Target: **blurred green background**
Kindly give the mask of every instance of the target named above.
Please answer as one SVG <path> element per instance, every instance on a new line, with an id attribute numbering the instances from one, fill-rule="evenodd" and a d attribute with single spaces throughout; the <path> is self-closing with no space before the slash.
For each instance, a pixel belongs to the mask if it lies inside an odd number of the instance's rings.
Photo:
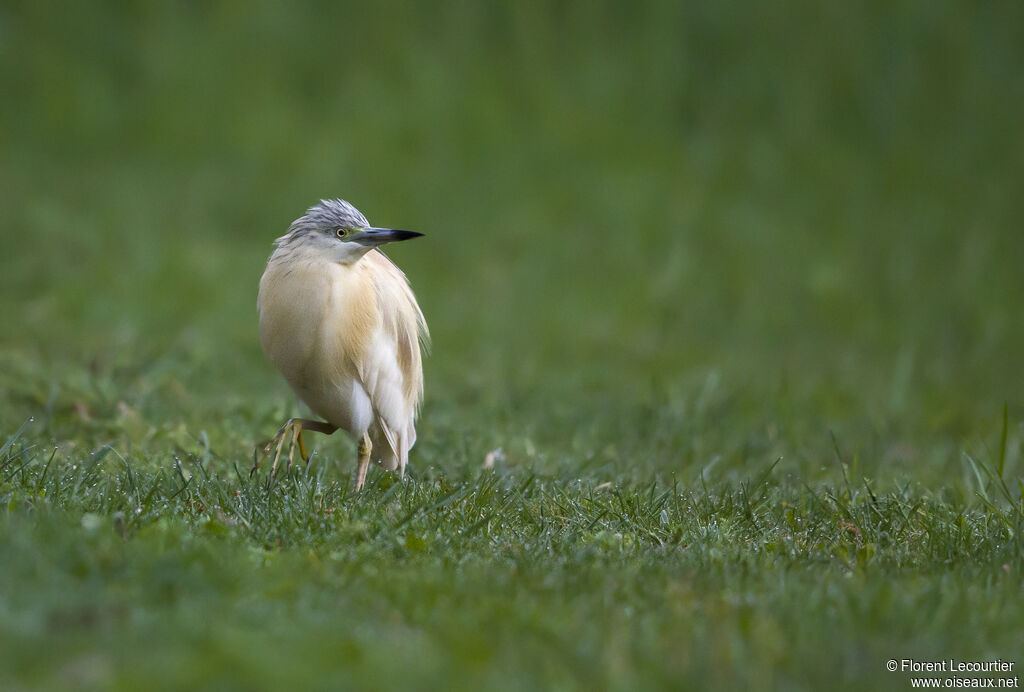
<path id="1" fill-rule="evenodd" d="M 29 356 L 48 367 L 187 352 L 197 368 L 226 373 L 249 395 L 264 391 L 276 380 L 257 353 L 254 290 L 272 239 L 317 198 L 340 195 L 356 203 L 373 221 L 422 229 L 431 239 L 393 252 L 413 281 L 433 328 L 437 351 L 428 366 L 430 389 L 490 399 L 546 388 L 556 402 L 609 394 L 608 406 L 629 406 L 652 377 L 663 385 L 705 367 L 728 368 L 753 389 L 790 377 L 874 403 L 860 413 L 876 416 L 893 403 L 917 408 L 924 393 L 942 424 L 981 404 L 992 415 L 1004 400 L 1018 401 L 1024 237 L 1019 228 L 1024 150 L 1020 3 L 891 3 L 830 7 L 814 3 L 297 4 L 215 3 L 8 6 L 0 15 L 2 73 L 2 307 L 5 357 Z"/>
<path id="2" fill-rule="evenodd" d="M 150 388 L 180 382 L 185 404 L 201 398 L 203 416 L 286 391 L 258 352 L 253 308 L 256 285 L 272 241 L 316 199 L 339 195 L 357 204 L 373 222 L 422 230 L 430 239 L 392 251 L 419 294 L 436 341 L 427 369 L 428 399 L 459 417 L 469 408 L 491 412 L 465 433 L 518 450 L 517 443 L 485 423 L 498 417 L 513 431 L 555 442 L 585 422 L 608 443 L 633 430 L 691 380 L 722 376 L 760 424 L 787 402 L 806 409 L 799 422 L 823 445 L 827 428 L 844 429 L 862 447 L 880 435 L 963 434 L 980 418 L 996 422 L 1003 401 L 1018 409 L 1021 378 L 1024 136 L 1020 3 L 907 2 L 825 7 L 817 3 L 298 3 L 8 5 L 0 14 L 0 53 L 3 209 L 0 215 L 2 355 L 24 405 L 109 407 L 122 400 L 164 422 L 170 414 L 194 429 L 196 405 L 166 410 L 165 397 L 117 392 L 90 403 L 89 373 L 148 369 Z M 16 426 L 32 409 L 5 401 L 4 427 Z M 674 466 L 672 450 L 661 449 L 657 469 Z"/>
<path id="3" fill-rule="evenodd" d="M 254 336 L 253 292 L 271 243 L 309 204 L 324 196 L 345 196 L 376 222 L 417 227 L 431 239 L 393 251 L 420 294 L 438 345 L 428 373 L 432 387 L 501 398 L 507 389 L 566 388 L 565 396 L 614 391 L 652 376 L 665 383 L 705 366 L 735 367 L 754 388 L 783 376 L 881 394 L 904 371 L 907 406 L 920 391 L 947 390 L 954 410 L 1018 399 L 1024 237 L 1019 226 L 1024 152 L 1019 3 L 893 3 L 825 8 L 816 3 L 297 4 L 207 3 L 7 7 L 0 16 L 3 92 L 2 302 L 5 352 L 26 353 L 50 365 L 194 349 L 197 366 L 241 372 L 258 392 L 274 380 L 261 360 Z"/>
<path id="4" fill-rule="evenodd" d="M 962 499 L 971 496 L 964 451 L 991 462 L 999 443 L 1003 406 L 1009 405 L 1008 478 L 1019 477 L 1024 345 L 1024 127 L 1024 3 L 924 0 L 903 2 L 137 3 L 6 3 L 0 9 L 0 422 L 6 436 L 32 416 L 31 436 L 72 456 L 107 444 L 161 466 L 202 438 L 224 470 L 248 463 L 252 447 L 296 409 L 284 383 L 259 352 L 255 306 L 257 283 L 274 239 L 316 199 L 343 196 L 377 224 L 420 230 L 428 237 L 389 251 L 410 278 L 433 332 L 424 415 L 410 469 L 414 478 L 470 475 L 493 448 L 503 447 L 509 468 L 571 478 L 632 482 L 748 479 L 781 455 L 780 476 L 795 485 L 835 476 L 833 438 L 855 471 L 886 486 L 912 484 Z M 334 479 L 351 472 L 351 443 L 338 437 L 320 445 Z"/>
<path id="5" fill-rule="evenodd" d="M 3 209 L 0 215 L 2 357 L 19 376 L 5 384 L 37 402 L 68 406 L 84 396 L 63 384 L 70 369 L 108 370 L 163 361 L 188 394 L 223 397 L 220 407 L 285 391 L 258 351 L 253 307 L 256 284 L 273 239 L 320 197 L 344 196 L 376 222 L 426 231 L 429 240 L 392 251 L 415 284 L 437 344 L 427 366 L 428 401 L 451 401 L 452 411 L 483 407 L 553 440 L 586 417 L 614 436 L 663 403 L 688 378 L 724 374 L 736 395 L 771 416 L 782 393 L 815 409 L 804 417 L 811 430 L 856 425 L 965 432 L 978 415 L 996 422 L 1002 402 L 1020 403 L 1024 237 L 1021 233 L 1024 93 L 1020 3 L 909 2 L 823 7 L 818 3 L 343 3 L 221 3 L 6 6 L 0 14 L 0 53 Z M 2 413 L 9 429 L 31 409 L 7 403 Z M 25 362 L 39 368 L 33 390 L 25 378 Z M 185 407 L 175 414 L 192 426 L 198 423 Z"/>

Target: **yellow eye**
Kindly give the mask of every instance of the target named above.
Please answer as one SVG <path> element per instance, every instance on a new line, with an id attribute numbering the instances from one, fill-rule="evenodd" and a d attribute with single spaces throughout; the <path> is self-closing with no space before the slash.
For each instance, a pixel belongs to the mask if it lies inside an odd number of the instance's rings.
<path id="1" fill-rule="evenodd" d="M 336 228 L 336 233 L 337 237 L 342 239 L 346 237 L 350 233 L 350 229 L 343 227 Z"/>

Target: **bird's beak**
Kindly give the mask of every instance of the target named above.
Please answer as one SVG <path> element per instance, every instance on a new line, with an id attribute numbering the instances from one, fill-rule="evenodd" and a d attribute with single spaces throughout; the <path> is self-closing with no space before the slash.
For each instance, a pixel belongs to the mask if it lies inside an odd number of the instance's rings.
<path id="1" fill-rule="evenodd" d="M 355 231 L 347 240 L 366 246 L 372 247 L 381 245 L 391 242 L 407 240 L 413 238 L 422 236 L 424 234 L 413 231 L 371 227 Z"/>

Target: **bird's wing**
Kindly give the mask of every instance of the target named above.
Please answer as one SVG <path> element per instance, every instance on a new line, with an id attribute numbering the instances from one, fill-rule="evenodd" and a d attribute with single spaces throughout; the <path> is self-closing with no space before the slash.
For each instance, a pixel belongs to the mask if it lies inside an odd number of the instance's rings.
<path id="1" fill-rule="evenodd" d="M 415 439 L 414 422 L 423 393 L 422 361 L 420 345 L 428 343 L 429 335 L 425 320 L 404 274 L 381 252 L 373 250 L 361 260 L 369 263 L 379 315 L 377 328 L 371 338 L 367 352 L 359 368 L 359 378 L 370 399 L 383 432 L 398 464 L 404 467 L 408 451 Z"/>
<path id="2" fill-rule="evenodd" d="M 426 322 L 404 273 L 379 250 L 372 250 L 364 259 L 370 261 L 374 269 L 374 286 L 381 316 L 382 329 L 388 340 L 395 344 L 398 365 L 403 379 L 403 396 L 417 409 L 423 393 L 422 364 L 420 345 L 427 347 L 429 343 L 429 333 Z"/>

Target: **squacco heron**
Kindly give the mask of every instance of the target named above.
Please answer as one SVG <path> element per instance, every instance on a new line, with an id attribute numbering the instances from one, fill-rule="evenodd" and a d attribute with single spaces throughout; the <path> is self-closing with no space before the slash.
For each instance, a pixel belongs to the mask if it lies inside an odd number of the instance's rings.
<path id="1" fill-rule="evenodd" d="M 410 450 L 416 439 L 415 422 L 423 393 L 421 343 L 428 344 L 428 327 L 404 273 L 377 248 L 383 244 L 423 235 L 410 231 L 371 227 L 363 214 L 343 199 L 322 200 L 292 223 L 287 233 L 278 240 L 260 282 L 258 301 L 260 339 L 265 355 L 277 367 L 299 399 L 325 421 L 291 418 L 264 447 L 252 471 L 276 448 L 270 474 L 274 476 L 286 442 L 288 447 L 287 465 L 291 467 L 296 443 L 303 461 L 310 462 L 301 434 L 306 430 L 329 434 L 343 428 L 359 442 L 355 490 L 363 488 L 370 460 L 376 460 L 383 468 L 404 474 Z"/>

